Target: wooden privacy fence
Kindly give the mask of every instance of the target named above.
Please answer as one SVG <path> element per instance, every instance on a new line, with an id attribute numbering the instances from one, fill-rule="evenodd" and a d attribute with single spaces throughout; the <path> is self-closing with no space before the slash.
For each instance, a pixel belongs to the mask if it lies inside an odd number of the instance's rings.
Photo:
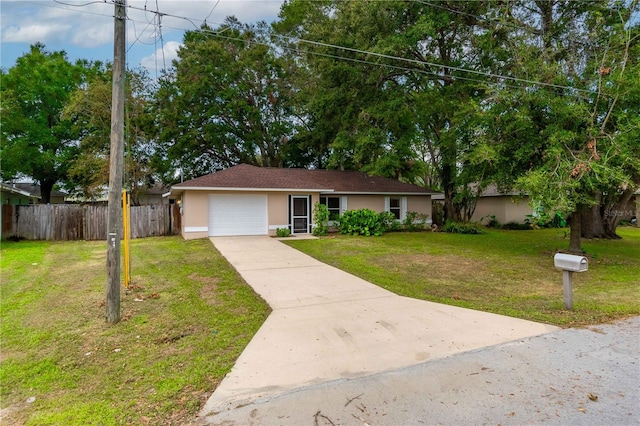
<path id="1" fill-rule="evenodd" d="M 106 240 L 107 228 L 107 206 L 73 205 L 2 205 L 2 238 L 16 237 L 31 240 Z M 180 214 L 178 205 L 145 205 L 131 207 L 131 238 L 137 238 L 178 234 L 180 230 Z"/>

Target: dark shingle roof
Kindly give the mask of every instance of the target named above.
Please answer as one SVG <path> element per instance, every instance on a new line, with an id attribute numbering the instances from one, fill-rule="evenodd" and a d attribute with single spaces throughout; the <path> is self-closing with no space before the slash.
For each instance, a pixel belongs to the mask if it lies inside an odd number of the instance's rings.
<path id="1" fill-rule="evenodd" d="M 277 168 L 265 168 L 241 164 L 218 172 L 196 178 L 173 186 L 176 190 L 185 189 L 231 189 L 235 188 L 240 189 L 287 189 L 314 190 L 343 193 L 403 193 L 432 194 L 436 191 L 415 185 L 401 182 L 393 179 L 376 176 L 369 176 L 363 173 L 355 171 L 317 170 Z"/>
<path id="2" fill-rule="evenodd" d="M 40 197 L 41 195 L 41 187 L 38 185 L 30 183 L 16 183 L 15 186 L 16 187 L 28 192 L 33 195 Z M 68 195 L 67 193 L 59 190 L 51 190 L 51 196 L 55 196 L 62 197 Z"/>

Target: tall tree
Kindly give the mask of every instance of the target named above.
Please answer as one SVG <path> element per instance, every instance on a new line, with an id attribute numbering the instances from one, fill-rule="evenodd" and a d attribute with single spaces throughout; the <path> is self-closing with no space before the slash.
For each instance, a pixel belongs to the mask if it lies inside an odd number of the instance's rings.
<path id="1" fill-rule="evenodd" d="M 483 181 L 483 164 L 470 160 L 476 145 L 473 137 L 474 117 L 480 113 L 479 105 L 485 86 L 483 78 L 463 70 L 482 71 L 491 65 L 492 56 L 480 54 L 484 48 L 480 43 L 487 31 L 481 26 L 481 16 L 487 12 L 487 2 L 394 2 L 340 1 L 312 2 L 297 0 L 283 6 L 277 30 L 297 40 L 296 47 L 303 52 L 302 58 L 316 76 L 307 97 L 311 127 L 308 137 L 320 134 L 327 140 L 328 165 L 333 167 L 356 168 L 367 172 L 432 184 L 444 190 L 446 216 L 451 219 L 460 220 L 469 219 L 474 197 L 470 183 Z"/>
<path id="2" fill-rule="evenodd" d="M 180 168 L 186 177 L 195 176 L 240 163 L 281 168 L 284 164 L 282 148 L 291 135 L 290 110 L 287 100 L 291 89 L 286 78 L 287 66 L 275 53 L 270 37 L 270 28 L 265 24 L 243 25 L 234 18 L 227 18 L 224 24 L 215 31 L 204 25 L 201 30 L 187 32 L 173 69 L 162 78 L 155 102 L 161 149 L 159 165 L 164 162 L 167 169 Z"/>
<path id="3" fill-rule="evenodd" d="M 72 131 L 71 121 L 62 118 L 62 111 L 73 91 L 83 83 L 83 77 L 88 64 L 80 61 L 75 64 L 68 62 L 65 52 L 47 52 L 44 45 L 38 43 L 31 46 L 30 51 L 18 59 L 15 65 L 7 71 L 1 70 L 2 85 L 1 89 L 3 121 L 2 125 L 0 154 L 2 158 L 2 179 L 7 180 L 22 177 L 30 177 L 41 186 L 42 201 L 48 204 L 54 185 L 67 179 L 69 167 L 78 155 L 78 142 Z"/>
<path id="4" fill-rule="evenodd" d="M 581 235 L 614 237 L 616 222 L 602 220 L 608 205 L 625 203 L 639 186 L 640 154 L 638 119 L 638 24 L 630 19 L 638 2 L 612 2 L 604 0 L 588 2 L 554 1 L 523 1 L 507 4 L 500 15 L 499 24 L 507 27 L 510 34 L 504 48 L 511 53 L 503 72 L 526 83 L 521 89 L 508 86 L 498 87 L 487 100 L 488 109 L 487 138 L 495 159 L 499 163 L 497 179 L 508 186 L 514 183 L 530 194 L 536 206 L 547 211 L 560 211 L 571 216 L 570 251 L 581 252 Z M 593 223 L 600 223 L 600 230 L 594 233 Z M 532 79 L 542 84 L 528 84 Z"/>
<path id="5" fill-rule="evenodd" d="M 84 198 L 91 198 L 101 194 L 108 183 L 109 171 L 112 74 L 110 66 L 95 66 L 87 80 L 87 83 L 73 92 L 62 116 L 72 122 L 79 141 L 79 153 L 77 158 L 69 168 L 69 187 Z M 154 85 L 145 70 L 129 70 L 126 77 L 125 124 L 125 144 L 124 187 L 130 191 L 133 204 L 139 204 L 139 195 L 155 183 L 154 171 L 151 165 L 151 160 L 155 150 L 155 143 L 153 139 L 154 127 L 150 110 L 150 103 L 153 93 Z"/>

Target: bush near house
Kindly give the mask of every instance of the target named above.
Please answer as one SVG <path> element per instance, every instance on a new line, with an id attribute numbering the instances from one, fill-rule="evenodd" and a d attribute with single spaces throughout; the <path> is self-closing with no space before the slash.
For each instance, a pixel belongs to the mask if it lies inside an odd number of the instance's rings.
<path id="1" fill-rule="evenodd" d="M 289 229 L 290 228 L 277 228 L 276 231 L 276 236 L 280 238 L 285 238 L 290 236 L 291 232 Z"/>
<path id="2" fill-rule="evenodd" d="M 379 215 L 379 219 L 383 228 L 383 232 L 392 232 L 397 231 L 401 229 L 400 223 L 396 218 L 394 214 L 390 212 L 380 212 Z"/>
<path id="3" fill-rule="evenodd" d="M 428 229 L 429 225 L 427 222 L 428 215 L 426 214 L 410 211 L 406 213 L 406 217 L 403 223 L 403 229 L 410 232 L 421 231 Z"/>
<path id="4" fill-rule="evenodd" d="M 329 220 L 330 216 L 329 211 L 327 205 L 316 202 L 314 206 L 313 218 L 314 222 L 314 227 L 312 233 L 315 236 L 324 236 L 328 235 L 329 229 Z"/>
<path id="5" fill-rule="evenodd" d="M 409 231 L 423 231 L 429 229 L 429 224 L 427 223 L 428 215 L 410 211 L 406 213 L 406 218 L 400 222 L 392 212 L 385 212 L 377 213 L 368 209 L 361 209 L 359 210 L 349 210 L 339 217 L 338 221 L 340 233 L 350 235 L 379 236 L 386 232 Z"/>
<path id="6" fill-rule="evenodd" d="M 442 229 L 443 232 L 462 234 L 484 234 L 485 232 L 482 228 L 480 224 L 475 222 L 458 222 L 447 220 L 445 224 Z"/>
<path id="7" fill-rule="evenodd" d="M 340 233 L 344 234 L 370 236 L 380 236 L 384 231 L 383 222 L 380 215 L 374 211 L 369 209 L 360 209 L 356 210 L 347 210 L 340 218 Z"/>

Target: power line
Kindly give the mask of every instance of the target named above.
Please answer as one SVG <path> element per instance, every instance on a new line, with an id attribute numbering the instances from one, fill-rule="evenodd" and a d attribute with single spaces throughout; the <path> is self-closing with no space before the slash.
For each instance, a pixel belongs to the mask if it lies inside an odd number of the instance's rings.
<path id="1" fill-rule="evenodd" d="M 502 75 L 455 66 L 440 64 L 433 62 L 419 60 L 415 59 L 405 58 L 379 53 L 325 43 L 302 39 L 298 39 L 298 41 L 309 44 L 314 45 L 333 48 L 361 54 L 374 56 L 379 58 L 388 59 L 420 65 L 427 65 L 433 67 L 447 69 L 454 71 L 464 72 L 494 78 L 548 87 L 562 89 L 569 89 L 589 93 L 595 93 L 589 90 L 574 88 L 573 87 L 541 82 L 537 81 Z"/>
<path id="2" fill-rule="evenodd" d="M 209 13 L 204 19 L 204 23 L 206 23 L 206 21 L 212 14 L 216 8 L 219 4 L 221 0 L 217 0 L 216 2 Z"/>
<path id="3" fill-rule="evenodd" d="M 497 74 L 488 72 L 475 70 L 432 62 L 400 57 L 358 49 L 298 38 L 286 37 L 278 34 L 277 38 L 292 40 L 313 45 L 332 48 L 367 55 L 375 56 L 381 58 L 421 65 L 425 65 L 438 68 L 448 69 L 454 71 L 470 73 L 498 79 L 524 83 L 559 89 L 568 89 L 584 93 L 595 94 L 591 90 L 575 88 L 574 87 L 542 82 Z M 163 15 L 188 21 L 199 31 L 208 32 L 215 36 L 222 37 L 213 31 L 208 31 L 197 27 L 193 21 L 202 21 L 198 19 L 180 16 L 167 13 L 163 13 Z M 140 9 L 130 5 L 128 7 L 134 9 Z M 269 46 L 268 42 L 261 44 Z M 347 59 L 342 57 L 340 59 Z M 260 44 L 260 42 L 255 43 Z"/>
<path id="4" fill-rule="evenodd" d="M 595 94 L 596 92 L 590 90 L 520 78 L 516 77 L 502 75 L 490 72 L 476 70 L 450 65 L 441 64 L 434 62 L 406 58 L 380 53 L 322 42 L 278 35 L 277 37 L 286 42 L 295 42 L 324 47 L 370 56 L 417 65 L 444 69 L 483 76 L 495 79 L 504 80 L 557 89 L 565 89 L 588 94 Z M 184 20 L 194 26 L 194 30 L 212 34 L 217 37 L 221 37 L 229 39 L 234 39 L 227 36 L 222 36 L 214 31 L 206 30 L 196 25 L 194 21 L 206 22 L 203 20 L 161 12 L 158 10 L 151 10 L 146 7 L 142 8 L 127 4 L 128 9 L 138 10 L 153 13 L 158 17 L 163 16 Z M 254 41 L 254 43 L 271 47 L 270 43 Z M 349 58 L 336 55 L 335 59 L 349 60 Z M 78 6 L 85 6 L 96 3 L 102 3 L 98 1 L 95 1 Z M 166 26 L 168 28 L 182 30 L 186 29 L 181 28 Z M 103 3 L 113 3 L 113 0 L 104 0 Z M 372 64 L 386 66 L 386 64 L 366 62 Z M 409 70 L 421 71 L 419 69 L 409 68 L 404 69 Z M 319 56 L 320 52 L 308 52 Z M 236 38 L 236 40 L 245 42 L 246 40 Z M 59 0 L 54 0 L 59 3 L 64 4 Z M 439 75 L 435 73 L 432 75 Z"/>
<path id="5" fill-rule="evenodd" d="M 75 7 L 84 7 L 92 4 L 101 3 L 105 4 L 107 2 L 104 0 L 97 0 L 81 4 L 78 4 L 68 3 L 58 0 L 54 0 L 55 3 L 57 3 L 68 6 Z"/>

